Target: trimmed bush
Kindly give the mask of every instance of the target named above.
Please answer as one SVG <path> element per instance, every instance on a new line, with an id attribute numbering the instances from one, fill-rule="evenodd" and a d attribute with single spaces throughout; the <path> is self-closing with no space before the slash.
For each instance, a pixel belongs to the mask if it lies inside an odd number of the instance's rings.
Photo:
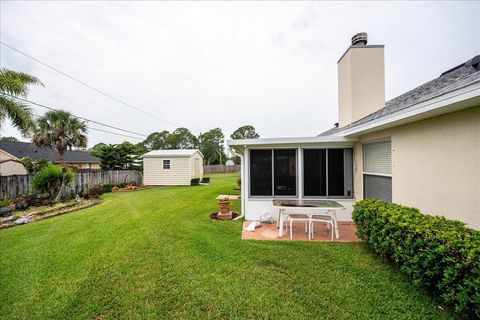
<path id="1" fill-rule="evenodd" d="M 102 186 L 102 193 L 108 193 L 112 192 L 112 188 L 115 187 L 122 188 L 126 186 L 126 183 L 117 183 L 115 184 L 106 184 Z"/>
<path id="2" fill-rule="evenodd" d="M 42 168 L 35 176 L 32 182 L 33 189 L 40 193 L 44 192 L 48 192 L 52 196 L 56 195 L 60 188 L 63 174 L 62 167 L 51 163 L 49 163 Z M 66 179 L 65 184 L 67 185 L 74 180 L 74 173 L 71 169 L 67 169 Z"/>
<path id="3" fill-rule="evenodd" d="M 191 179 L 191 186 L 194 186 L 199 185 L 200 181 L 200 179 L 198 178 L 195 178 Z"/>
<path id="4" fill-rule="evenodd" d="M 358 202 L 354 205 L 353 219 L 357 227 L 357 235 L 371 248 L 378 254 L 396 263 L 399 269 L 410 277 L 416 285 L 424 287 L 457 312 L 472 318 L 480 318 L 480 232 L 466 227 L 462 222 L 450 220 L 440 216 L 424 215 L 417 209 L 389 203 L 376 199 L 369 199 Z"/>
<path id="5" fill-rule="evenodd" d="M 203 183 L 208 184 L 210 181 L 210 177 L 203 177 L 201 181 L 201 183 Z"/>

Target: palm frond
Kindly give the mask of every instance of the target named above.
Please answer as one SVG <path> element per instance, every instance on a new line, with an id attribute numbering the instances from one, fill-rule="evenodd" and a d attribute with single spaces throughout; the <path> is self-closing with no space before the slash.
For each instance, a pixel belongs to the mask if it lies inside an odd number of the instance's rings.
<path id="1" fill-rule="evenodd" d="M 6 118 L 10 119 L 14 127 L 15 127 L 21 131 L 22 135 L 27 136 L 34 126 L 34 123 L 32 119 L 32 115 L 31 110 L 27 105 L 17 101 L 8 98 L 0 93 L 0 129 L 3 122 Z"/>

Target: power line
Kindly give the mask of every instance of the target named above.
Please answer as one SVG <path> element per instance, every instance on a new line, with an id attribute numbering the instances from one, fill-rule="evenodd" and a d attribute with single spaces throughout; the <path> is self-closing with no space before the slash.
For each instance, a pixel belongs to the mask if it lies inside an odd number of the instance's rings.
<path id="1" fill-rule="evenodd" d="M 99 122 L 94 120 L 90 120 L 90 119 L 79 116 L 74 115 L 72 114 L 73 117 L 84 120 L 85 121 L 93 123 L 107 127 L 117 130 L 122 131 L 133 134 L 145 137 L 147 137 L 147 135 L 135 132 L 117 127 Z M 11 95 L 6 93 L 1 93 L 3 94 L 18 100 L 28 103 L 54 111 L 58 111 L 59 109 L 51 107 L 35 102 L 22 98 Z"/>
<path id="2" fill-rule="evenodd" d="M 116 135 L 126 137 L 135 139 L 142 140 L 142 138 L 137 137 L 123 134 L 106 130 L 104 130 L 96 128 L 91 127 L 87 125 L 87 127 L 89 130 L 93 130 L 102 132 Z M 38 118 L 41 117 L 37 114 L 33 113 L 34 116 Z"/>
<path id="3" fill-rule="evenodd" d="M 121 136 L 135 139 L 142 140 L 143 140 L 142 138 L 131 136 L 123 134 L 113 132 L 96 128 L 95 128 L 88 126 L 87 125 L 88 129 L 102 132 L 111 134 L 115 134 Z"/>
<path id="4" fill-rule="evenodd" d="M 167 120 L 161 118 L 148 112 L 141 109 L 119 99 L 111 95 L 92 86 L 54 67 L 49 65 L 46 63 L 10 45 L 0 41 L 0 44 L 4 45 L 10 49 L 19 53 L 61 74 L 64 76 L 69 78 L 89 88 L 94 91 L 107 97 L 110 99 L 126 106 L 144 114 L 171 125 L 175 127 L 180 127 L 180 126 Z"/>

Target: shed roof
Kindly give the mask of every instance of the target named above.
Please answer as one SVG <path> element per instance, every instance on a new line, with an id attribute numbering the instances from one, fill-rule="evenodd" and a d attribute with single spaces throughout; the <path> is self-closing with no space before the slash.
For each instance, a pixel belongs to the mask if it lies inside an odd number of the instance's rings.
<path id="1" fill-rule="evenodd" d="M 147 157 L 190 157 L 197 152 L 203 157 L 202 153 L 197 149 L 165 149 L 161 150 L 153 150 L 143 155 L 144 158 Z"/>

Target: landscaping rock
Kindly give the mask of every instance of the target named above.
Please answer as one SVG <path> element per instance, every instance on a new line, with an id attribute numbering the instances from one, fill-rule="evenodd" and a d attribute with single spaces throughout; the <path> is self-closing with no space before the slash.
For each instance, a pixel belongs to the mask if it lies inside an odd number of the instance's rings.
<path id="1" fill-rule="evenodd" d="M 1 223 L 4 224 L 10 222 L 14 219 L 13 215 L 9 216 L 1 220 Z"/>
<path id="2" fill-rule="evenodd" d="M 0 207 L 0 217 L 7 217 L 12 215 L 12 209 L 8 207 Z"/>
<path id="3" fill-rule="evenodd" d="M 33 214 L 26 216 L 25 216 L 18 219 L 13 222 L 18 225 L 21 224 L 25 224 L 31 221 L 34 217 L 34 216 Z"/>

